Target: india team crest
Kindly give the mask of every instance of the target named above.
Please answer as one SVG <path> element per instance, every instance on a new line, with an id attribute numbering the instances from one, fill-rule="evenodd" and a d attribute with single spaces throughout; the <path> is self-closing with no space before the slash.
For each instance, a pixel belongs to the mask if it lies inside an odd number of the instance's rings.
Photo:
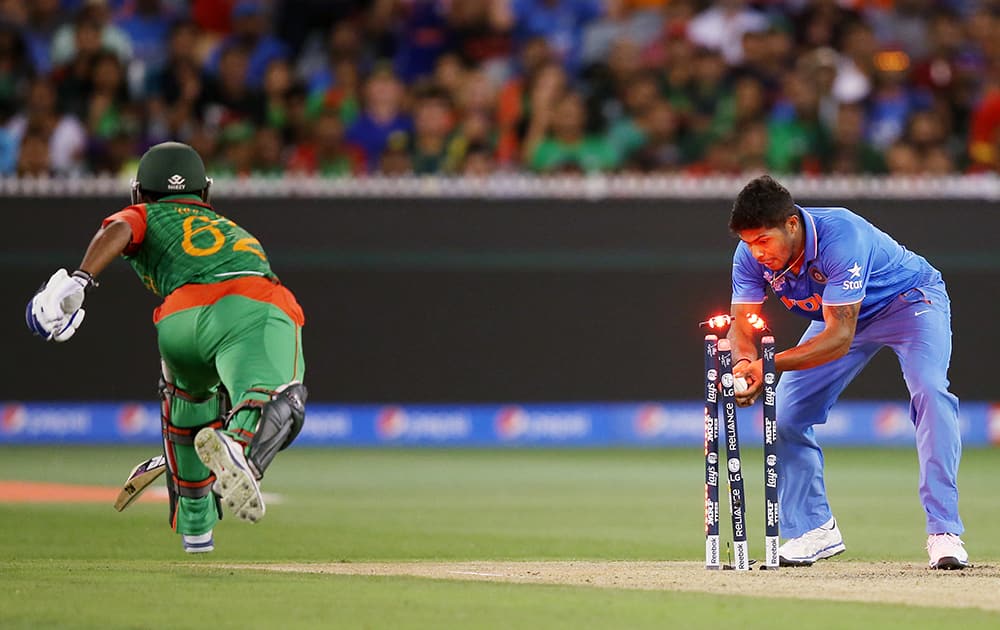
<path id="1" fill-rule="evenodd" d="M 827 284 L 827 278 L 822 272 L 822 271 L 815 267 L 811 267 L 809 270 L 809 274 L 812 280 L 820 284 Z"/>

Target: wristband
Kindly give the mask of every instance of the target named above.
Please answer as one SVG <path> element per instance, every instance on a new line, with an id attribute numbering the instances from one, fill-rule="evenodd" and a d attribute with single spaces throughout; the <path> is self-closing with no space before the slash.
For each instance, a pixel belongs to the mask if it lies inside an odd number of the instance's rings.
<path id="1" fill-rule="evenodd" d="M 83 280 L 85 293 L 94 288 L 98 288 L 99 284 L 91 274 L 81 269 L 78 269 L 71 274 L 71 277 L 77 278 Z"/>
<path id="2" fill-rule="evenodd" d="M 743 361 L 747 361 L 747 362 L 752 364 L 753 360 L 746 357 L 742 357 L 738 359 L 737 359 L 733 365 L 733 367 L 734 367 Z"/>

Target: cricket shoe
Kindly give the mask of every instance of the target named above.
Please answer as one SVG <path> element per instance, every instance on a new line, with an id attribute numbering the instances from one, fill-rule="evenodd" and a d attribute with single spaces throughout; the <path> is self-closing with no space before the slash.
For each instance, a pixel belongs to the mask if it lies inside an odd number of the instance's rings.
<path id="1" fill-rule="evenodd" d="M 931 569 L 954 570 L 973 566 L 968 562 L 968 554 L 964 547 L 964 543 L 958 535 L 949 533 L 928 535 L 927 548 L 930 559 L 929 565 Z"/>
<path id="2" fill-rule="evenodd" d="M 840 531 L 834 518 L 831 519 L 819 527 L 806 532 L 801 536 L 787 541 L 779 547 L 779 566 L 810 566 L 818 560 L 829 558 L 844 552 L 846 548 Z"/>
<path id="3" fill-rule="evenodd" d="M 207 532 L 199 535 L 182 535 L 182 540 L 184 551 L 188 553 L 206 553 L 214 550 L 214 545 L 213 534 L 211 530 Z"/>
<path id="4" fill-rule="evenodd" d="M 212 489 L 221 497 L 223 505 L 240 519 L 251 522 L 256 522 L 264 516 L 265 506 L 258 483 L 245 458 L 242 447 L 222 431 L 204 427 L 195 437 L 195 449 L 200 459 L 217 477 Z"/>

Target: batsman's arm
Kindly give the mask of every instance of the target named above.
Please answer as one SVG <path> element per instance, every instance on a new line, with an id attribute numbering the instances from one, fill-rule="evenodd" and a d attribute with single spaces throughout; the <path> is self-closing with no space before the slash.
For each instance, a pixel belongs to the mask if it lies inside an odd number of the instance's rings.
<path id="1" fill-rule="evenodd" d="M 101 272 L 115 259 L 124 252 L 131 242 L 133 237 L 132 229 L 129 223 L 120 219 L 111 222 L 97 231 L 91 241 L 78 268 L 95 277 Z"/>
<path id="2" fill-rule="evenodd" d="M 861 302 L 851 304 L 828 306 L 824 304 L 823 313 L 825 327 L 821 332 L 799 345 L 779 353 L 775 357 L 776 370 L 782 371 L 807 369 L 828 363 L 845 355 L 849 350 L 855 334 Z"/>
<path id="3" fill-rule="evenodd" d="M 121 254 L 132 240 L 132 227 L 127 221 L 113 221 L 98 231 L 93 238 L 78 269 L 71 274 L 64 269 L 58 269 L 29 301 L 25 310 L 26 325 L 31 332 L 47 341 L 65 342 L 73 336 L 83 321 L 86 313 L 83 305 L 87 291 L 97 285 L 94 279 L 114 258 Z"/>

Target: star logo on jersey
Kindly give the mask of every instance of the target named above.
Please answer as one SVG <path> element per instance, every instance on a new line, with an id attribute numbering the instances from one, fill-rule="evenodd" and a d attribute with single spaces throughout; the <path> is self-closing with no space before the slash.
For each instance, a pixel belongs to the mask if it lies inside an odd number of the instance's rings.
<path id="1" fill-rule="evenodd" d="M 851 274 L 851 278 L 856 278 L 860 277 L 861 272 L 863 268 L 856 262 L 855 262 L 853 266 L 847 270 Z"/>
<path id="2" fill-rule="evenodd" d="M 185 178 L 179 174 L 175 174 L 167 179 L 167 185 L 169 190 L 183 190 L 185 186 Z"/>

